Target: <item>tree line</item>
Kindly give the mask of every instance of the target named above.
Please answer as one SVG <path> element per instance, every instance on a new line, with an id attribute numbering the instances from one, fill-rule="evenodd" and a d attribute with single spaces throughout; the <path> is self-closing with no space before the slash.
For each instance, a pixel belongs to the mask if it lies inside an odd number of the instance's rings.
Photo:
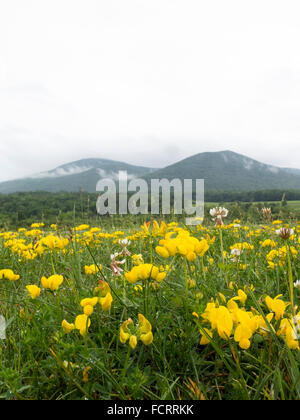
<path id="1" fill-rule="evenodd" d="M 41 221 L 48 224 L 57 223 L 68 224 L 72 225 L 80 221 L 95 222 L 99 222 L 100 218 L 96 211 L 96 203 L 99 195 L 95 193 L 92 194 L 83 192 L 76 193 L 68 192 L 53 193 L 45 192 L 25 192 L 27 193 L 0 194 L 0 227 L 20 227 L 29 225 L 34 222 Z M 275 217 L 282 215 L 300 218 L 300 205 L 298 212 L 290 209 L 286 204 L 290 201 L 300 200 L 300 191 L 293 191 L 265 190 L 267 191 L 233 192 L 206 191 L 205 195 L 205 202 L 217 205 L 226 205 L 229 209 L 232 218 L 240 218 L 258 221 L 261 216 L 261 211 L 262 207 L 271 207 Z M 134 223 L 138 224 L 145 219 L 149 219 L 150 215 L 147 217 L 131 217 Z M 124 217 L 114 216 L 114 223 L 119 220 L 120 224 L 124 223 Z M 101 221 L 111 223 L 112 218 L 102 216 Z M 205 212 L 209 218 L 209 209 L 206 205 Z M 175 216 L 171 214 L 167 219 L 173 220 Z"/>

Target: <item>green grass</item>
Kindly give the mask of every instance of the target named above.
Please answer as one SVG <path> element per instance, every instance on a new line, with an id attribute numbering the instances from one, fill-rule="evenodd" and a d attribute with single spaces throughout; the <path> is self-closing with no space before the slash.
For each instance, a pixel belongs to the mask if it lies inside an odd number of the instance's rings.
<path id="1" fill-rule="evenodd" d="M 296 200 L 298 201 L 288 201 L 287 204 L 289 208 L 294 210 L 296 209 L 300 209 L 300 200 Z M 215 207 L 216 205 L 221 203 L 211 202 L 205 202 L 205 206 L 206 206 L 209 208 Z M 268 204 L 278 205 L 282 202 L 278 201 L 269 201 Z M 251 202 L 251 204 L 262 206 L 264 205 L 264 202 Z M 224 203 L 222 203 L 225 207 L 228 206 L 232 205 L 232 203 L 226 202 Z"/>
<path id="2" fill-rule="evenodd" d="M 153 288 L 148 280 L 132 284 L 123 277 L 112 277 L 110 254 L 123 251 L 116 240 L 140 230 L 128 225 L 125 233 L 108 238 L 100 238 L 101 244 L 93 239 L 87 247 L 81 234 L 70 236 L 62 226 L 61 233 L 71 240 L 65 251 L 46 251 L 32 260 L 27 260 L 5 245 L 7 238 L 0 238 L 0 269 L 11 269 L 21 277 L 18 281 L 0 280 L 0 313 L 7 321 L 6 340 L 0 340 L 0 399 L 64 399 L 115 399 L 130 400 L 145 399 L 176 400 L 180 399 L 271 400 L 300 399 L 299 350 L 291 350 L 284 339 L 276 334 L 281 320 L 271 320 L 272 328 L 264 337 L 258 330 L 251 338 L 251 347 L 246 350 L 240 348 L 232 333 L 229 341 L 220 338 L 216 330 L 210 345 L 200 346 L 201 331 L 210 325 L 201 322 L 201 315 L 211 300 L 222 302 L 219 293 L 223 294 L 227 301 L 237 295 L 239 288 L 247 293 L 246 309 L 255 311 L 264 318 L 270 312 L 263 299 L 268 295 L 274 298 L 281 293 L 285 303 L 290 300 L 287 259 L 273 270 L 268 269 L 266 257 L 270 249 L 261 247 L 261 242 L 268 238 L 275 239 L 279 247 L 284 245 L 271 228 L 249 236 L 249 231 L 255 231 L 258 226 L 252 225 L 237 230 L 233 228 L 220 230 L 212 226 L 202 229 L 193 229 L 190 234 L 199 239 L 204 237 L 210 240 L 210 248 L 204 256 L 190 263 L 180 256 L 164 259 L 154 250 L 162 237 L 133 237 L 128 248 L 132 254 L 142 254 L 144 262 L 172 266 L 159 288 Z M 66 335 L 60 325 L 64 319 L 71 323 L 82 312 L 81 299 L 93 296 L 100 279 L 110 284 L 113 301 L 110 311 L 103 311 L 99 303 L 90 318 L 91 325 L 86 336 L 81 336 L 77 329 Z M 130 318 L 137 324 L 138 314 L 143 314 L 152 325 L 154 340 L 148 347 L 140 341 L 134 350 L 119 341 L 121 323 Z M 41 276 L 49 277 L 54 273 L 64 275 L 64 282 L 56 293 L 43 289 L 37 299 L 31 299 L 25 285 L 35 284 L 41 287 Z M 222 255 L 222 249 L 230 253 L 230 247 L 237 242 L 249 242 L 255 249 L 242 253 L 240 263 Z M 84 265 L 102 264 L 103 274 L 85 275 Z M 292 276 L 297 280 L 299 271 L 299 255 L 292 258 Z M 35 244 L 38 238 L 25 237 L 22 232 L 17 236 Z M 133 268 L 132 258 L 126 257 L 126 270 Z M 299 305 L 299 291 L 295 289 L 294 302 Z M 299 251 L 298 236 L 293 241 L 293 246 Z M 285 317 L 290 318 L 291 309 L 287 306 Z M 50 230 L 46 225 L 43 237 Z M 246 269 L 241 269 L 240 264 L 247 265 Z M 252 284 L 256 290 L 249 291 Z M 193 312 L 199 315 L 198 321 Z"/>

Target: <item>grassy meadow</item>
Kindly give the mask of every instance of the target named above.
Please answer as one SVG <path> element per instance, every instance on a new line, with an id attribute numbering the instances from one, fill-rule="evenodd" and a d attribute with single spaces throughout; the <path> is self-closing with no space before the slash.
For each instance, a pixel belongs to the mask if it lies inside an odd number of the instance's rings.
<path id="1" fill-rule="evenodd" d="M 75 399 L 104 400 L 292 400 L 300 398 L 299 342 L 300 326 L 299 297 L 299 272 L 300 226 L 296 220 L 272 220 L 261 216 L 259 223 L 223 218 L 224 225 L 215 223 L 209 215 L 200 226 L 189 227 L 177 222 L 152 221 L 141 225 L 126 223 L 123 231 L 114 227 L 83 224 L 71 227 L 60 224 L 39 223 L 13 230 L 3 228 L 0 232 L 0 399 L 34 399 L 65 400 Z"/>

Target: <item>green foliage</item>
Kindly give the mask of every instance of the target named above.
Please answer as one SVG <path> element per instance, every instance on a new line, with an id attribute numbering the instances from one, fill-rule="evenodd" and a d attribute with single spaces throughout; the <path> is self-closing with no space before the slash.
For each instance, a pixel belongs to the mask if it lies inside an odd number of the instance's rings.
<path id="1" fill-rule="evenodd" d="M 200 346 L 200 324 L 192 313 L 203 313 L 207 303 L 220 298 L 219 292 L 229 299 L 237 295 L 237 289 L 248 290 L 253 283 L 256 290 L 247 293 L 247 308 L 253 308 L 263 315 L 267 310 L 264 300 L 265 295 L 275 296 L 281 292 L 285 301 L 289 298 L 285 266 L 268 270 L 266 256 L 269 251 L 261 246 L 261 241 L 271 237 L 278 240 L 277 234 L 262 229 L 258 235 L 248 233 L 257 229 L 256 225 L 247 225 L 238 230 L 225 228 L 221 236 L 219 229 L 212 226 L 203 232 L 194 230 L 192 234 L 200 239 L 205 232 L 214 239 L 204 257 L 187 264 L 181 256 L 167 260 L 154 253 L 161 237 L 144 237 L 130 242 L 128 249 L 133 253 L 142 253 L 146 262 L 153 258 L 156 266 L 168 264 L 171 270 L 158 288 L 148 288 L 147 318 L 153 326 L 154 342 L 149 346 L 138 345 L 133 351 L 119 340 L 120 324 L 131 316 L 136 321 L 138 313 L 144 313 L 143 292 L 121 278 L 112 276 L 110 268 L 110 254 L 123 250 L 114 238 L 102 239 L 100 244 L 71 243 L 65 252 L 47 250 L 34 260 L 24 260 L 3 246 L 4 240 L 0 240 L 0 267 L 11 267 L 21 276 L 19 281 L 0 280 L 1 314 L 8 320 L 7 339 L 0 342 L 0 399 L 22 399 L 113 399 L 131 400 L 140 399 L 171 400 L 210 399 L 252 399 L 299 399 L 299 351 L 288 349 L 283 340 L 270 330 L 266 337 L 255 335 L 248 350 L 241 350 L 232 336 L 229 343 L 216 335 L 208 346 Z M 95 262 L 103 266 L 105 278 L 114 290 L 111 312 L 103 312 L 100 307 L 91 315 L 91 326 L 86 337 L 80 336 L 78 330 L 66 335 L 61 328 L 62 319 L 73 321 L 82 310 L 80 300 L 91 296 L 103 274 L 85 275 L 84 266 Z M 36 300 L 31 300 L 25 288 L 26 284 L 35 284 L 41 287 L 40 278 L 54 273 L 64 273 L 64 283 L 56 293 L 45 289 Z M 230 256 L 230 247 L 237 241 L 251 243 L 255 249 L 243 253 L 240 262 L 248 266 L 242 270 L 237 262 L 222 258 L 223 248 Z M 299 258 L 292 258 L 292 269 L 295 276 L 299 269 Z M 130 270 L 133 265 L 131 258 L 126 257 L 126 267 Z M 136 231 L 135 226 L 128 223 L 128 235 Z M 67 232 L 66 226 L 61 226 L 60 233 Z M 234 216 L 241 214 L 236 206 Z M 294 302 L 299 303 L 298 290 Z M 272 322 L 278 330 L 279 322 Z M 232 290 L 229 281 L 235 285 Z M 89 368 L 86 379 L 84 373 Z"/>
<path id="2" fill-rule="evenodd" d="M 28 226 L 38 221 L 50 224 L 56 224 L 73 225 L 77 223 L 86 223 L 109 227 L 120 226 L 118 227 L 134 226 L 138 227 L 150 218 L 149 216 L 115 215 L 98 216 L 96 210 L 96 205 L 98 194 L 63 192 L 59 193 L 39 192 L 30 192 L 26 193 L 0 194 L 0 228 L 7 227 L 14 228 Z M 241 219 L 251 222 L 259 222 L 261 218 L 261 208 L 270 207 L 275 218 L 285 217 L 287 219 L 300 219 L 300 192 L 286 191 L 285 206 L 282 205 L 282 191 L 247 192 L 233 193 L 235 192 L 219 193 L 207 191 L 205 197 L 206 202 L 205 209 L 205 215 L 209 219 L 209 209 L 218 205 L 227 207 L 230 211 L 230 220 Z M 175 220 L 175 215 L 165 216 L 161 215 L 157 217 L 158 221 L 164 219 L 170 222 Z M 184 217 L 177 216 L 176 220 L 184 221 Z M 291 202 L 290 200 L 299 200 Z"/>

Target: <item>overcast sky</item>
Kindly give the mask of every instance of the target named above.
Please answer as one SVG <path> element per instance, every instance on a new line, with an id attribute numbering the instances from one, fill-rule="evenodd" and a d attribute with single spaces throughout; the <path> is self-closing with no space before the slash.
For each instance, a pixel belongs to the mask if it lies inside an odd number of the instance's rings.
<path id="1" fill-rule="evenodd" d="M 196 153 L 229 149 L 267 163 L 280 166 L 300 168 L 299 156 L 300 130 L 300 0 L 4 0 L 0 0 L 0 181 L 28 175 L 53 168 L 61 164 L 86 157 L 100 157 L 156 167 L 164 166 Z"/>

